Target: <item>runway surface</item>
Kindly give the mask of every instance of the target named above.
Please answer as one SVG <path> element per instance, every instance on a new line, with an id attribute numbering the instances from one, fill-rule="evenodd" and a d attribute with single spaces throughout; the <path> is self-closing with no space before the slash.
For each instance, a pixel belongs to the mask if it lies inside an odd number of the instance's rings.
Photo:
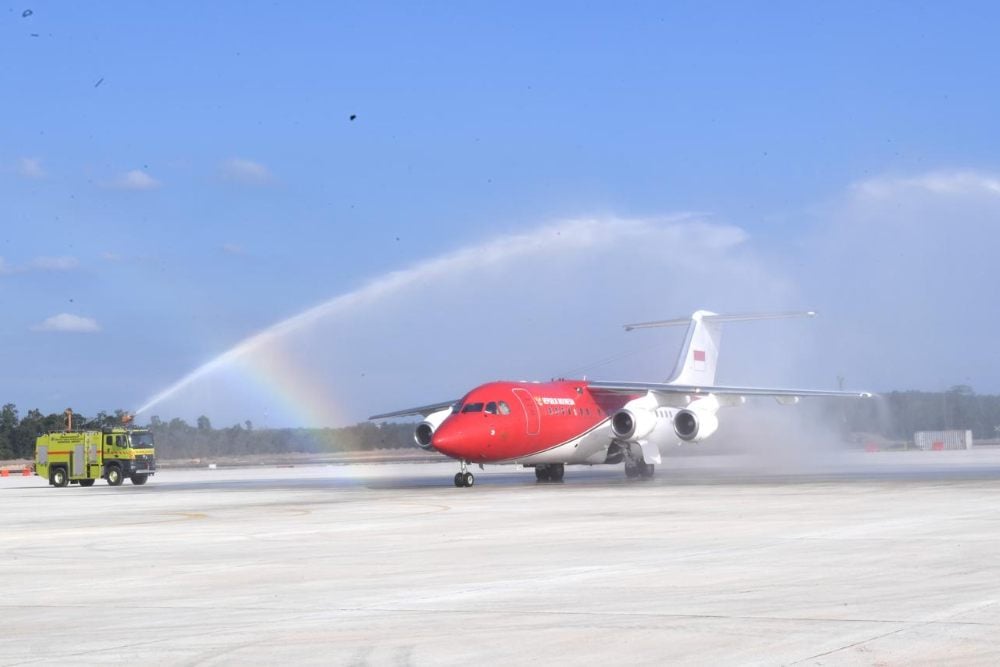
<path id="1" fill-rule="evenodd" d="M 164 471 L 143 487 L 49 488 L 40 478 L 0 478 L 0 665 L 49 664 L 502 664 L 997 664 L 1000 660 L 1000 451 L 836 455 L 779 466 L 745 457 L 671 457 L 652 482 L 626 483 L 620 467 L 568 469 L 563 485 L 536 484 L 530 471 L 487 467 L 470 490 L 450 486 L 456 463 Z"/>

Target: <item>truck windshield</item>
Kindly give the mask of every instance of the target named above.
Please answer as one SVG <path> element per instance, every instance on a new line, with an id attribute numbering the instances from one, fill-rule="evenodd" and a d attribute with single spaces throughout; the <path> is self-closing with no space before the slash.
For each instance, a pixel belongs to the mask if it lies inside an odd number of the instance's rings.
<path id="1" fill-rule="evenodd" d="M 143 432 L 141 433 L 131 433 L 129 436 L 131 447 L 136 449 L 145 448 L 151 448 L 154 446 L 152 433 Z"/>

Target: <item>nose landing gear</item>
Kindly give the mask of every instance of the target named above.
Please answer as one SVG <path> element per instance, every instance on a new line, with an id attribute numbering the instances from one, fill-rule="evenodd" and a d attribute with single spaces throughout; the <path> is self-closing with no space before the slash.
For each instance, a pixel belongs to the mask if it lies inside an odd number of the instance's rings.
<path id="1" fill-rule="evenodd" d="M 454 485 L 459 488 L 464 487 L 472 487 L 475 482 L 475 478 L 473 474 L 467 470 L 467 462 L 463 460 L 461 463 L 461 471 L 455 474 L 454 479 Z"/>

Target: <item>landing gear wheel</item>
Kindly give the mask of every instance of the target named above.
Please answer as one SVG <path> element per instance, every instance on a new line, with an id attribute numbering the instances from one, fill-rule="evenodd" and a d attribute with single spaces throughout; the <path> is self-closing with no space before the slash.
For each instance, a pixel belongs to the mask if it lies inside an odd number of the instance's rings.
<path id="1" fill-rule="evenodd" d="M 474 485 L 475 479 L 474 475 L 470 472 L 465 472 L 463 477 L 464 487 L 471 487 Z"/>
<path id="2" fill-rule="evenodd" d="M 64 468 L 55 468 L 51 474 L 51 482 L 54 487 L 66 487 L 69 482 L 68 474 Z"/>
<path id="3" fill-rule="evenodd" d="M 639 477 L 640 473 L 639 467 L 636 463 L 629 459 L 626 459 L 625 464 L 625 474 L 627 478 L 631 480 Z"/>
<path id="4" fill-rule="evenodd" d="M 124 479 L 120 466 L 112 465 L 108 467 L 106 477 L 107 481 L 110 486 L 119 486 L 123 483 Z"/>
<path id="5" fill-rule="evenodd" d="M 93 486 L 96 480 L 92 479 L 83 479 L 79 481 L 79 485 L 82 487 L 89 487 Z"/>
<path id="6" fill-rule="evenodd" d="M 464 478 L 463 473 L 459 472 L 454 475 L 454 486 L 460 488 L 464 486 Z"/>
<path id="7" fill-rule="evenodd" d="M 554 464 L 549 466 L 548 473 L 549 481 L 556 482 L 562 482 L 564 476 L 565 468 L 564 464 Z"/>
<path id="8" fill-rule="evenodd" d="M 645 464 L 645 462 L 643 467 L 640 472 L 640 477 L 643 479 L 648 480 L 653 478 L 655 473 L 655 464 Z"/>
<path id="9" fill-rule="evenodd" d="M 535 466 L 535 474 L 537 482 L 544 482 L 549 481 L 549 469 L 545 466 Z"/>
<path id="10" fill-rule="evenodd" d="M 135 473 L 130 478 L 133 485 L 142 485 L 146 483 L 149 475 L 144 473 Z"/>

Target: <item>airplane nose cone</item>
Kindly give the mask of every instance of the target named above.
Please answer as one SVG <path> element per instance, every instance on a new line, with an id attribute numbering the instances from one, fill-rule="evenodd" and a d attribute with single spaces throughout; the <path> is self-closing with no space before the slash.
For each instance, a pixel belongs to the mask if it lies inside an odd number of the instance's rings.
<path id="1" fill-rule="evenodd" d="M 451 424 L 444 423 L 434 433 L 432 437 L 432 446 L 438 451 L 448 456 L 460 458 L 462 439 L 462 431 Z"/>

